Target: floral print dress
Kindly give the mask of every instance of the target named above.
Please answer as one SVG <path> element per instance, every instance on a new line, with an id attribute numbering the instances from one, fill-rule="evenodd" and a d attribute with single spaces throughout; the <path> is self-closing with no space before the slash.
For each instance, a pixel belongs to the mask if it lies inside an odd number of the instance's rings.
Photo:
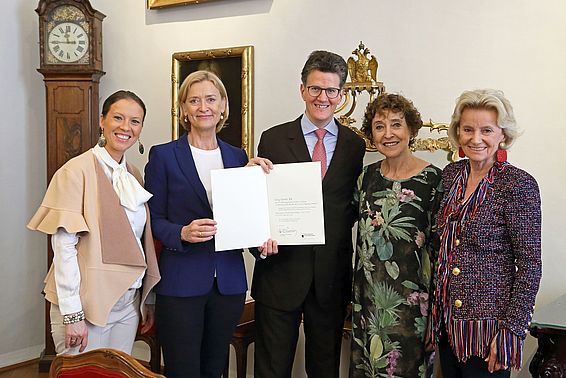
<path id="1" fill-rule="evenodd" d="M 380 171 L 381 161 L 365 167 L 358 180 L 356 195 L 358 210 L 358 227 L 353 281 L 352 326 L 353 337 L 350 370 L 350 377 L 393 377 L 414 378 L 427 376 L 428 361 L 425 355 L 424 341 L 427 324 L 432 268 L 436 254 L 431 247 L 431 224 L 440 199 L 441 170 L 431 165 L 409 179 L 396 181 L 383 177 Z"/>

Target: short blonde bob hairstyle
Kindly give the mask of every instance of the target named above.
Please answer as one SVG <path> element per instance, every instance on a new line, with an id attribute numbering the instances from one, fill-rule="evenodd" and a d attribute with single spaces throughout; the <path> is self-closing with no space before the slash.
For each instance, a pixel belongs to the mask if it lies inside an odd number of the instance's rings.
<path id="1" fill-rule="evenodd" d="M 505 137 L 503 149 L 507 149 L 515 142 L 516 138 L 520 135 L 520 131 L 517 126 L 512 106 L 502 91 L 491 89 L 478 89 L 476 90 L 464 91 L 457 100 L 449 128 L 448 133 L 450 140 L 454 146 L 459 147 L 459 130 L 461 115 L 465 109 L 480 109 L 495 110 L 497 114 L 497 126 L 501 128 Z"/>
<path id="2" fill-rule="evenodd" d="M 226 88 L 220 79 L 213 73 L 208 71 L 200 70 L 191 73 L 185 78 L 180 87 L 178 95 L 179 113 L 179 121 L 185 130 L 190 131 L 191 126 L 189 120 L 185 121 L 186 114 L 185 114 L 181 105 L 187 100 L 188 93 L 190 88 L 193 84 L 205 81 L 210 81 L 219 91 L 222 99 L 224 99 L 226 103 L 225 109 L 220 120 L 216 126 L 216 132 L 218 133 L 224 126 L 229 114 L 229 105 Z"/>

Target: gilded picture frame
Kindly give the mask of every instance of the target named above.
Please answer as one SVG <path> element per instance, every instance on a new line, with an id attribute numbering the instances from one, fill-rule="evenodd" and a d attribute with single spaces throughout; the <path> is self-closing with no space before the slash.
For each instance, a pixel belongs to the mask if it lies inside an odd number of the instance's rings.
<path id="1" fill-rule="evenodd" d="M 179 122 L 178 89 L 185 78 L 192 72 L 202 69 L 211 71 L 218 75 L 226 87 L 230 109 L 230 114 L 225 126 L 218 134 L 219 138 L 237 147 L 243 148 L 251 159 L 253 154 L 253 46 L 243 46 L 226 48 L 172 53 L 172 138 L 177 139 L 184 130 Z"/>
<path id="2" fill-rule="evenodd" d="M 212 1 L 217 1 L 215 0 L 147 0 L 147 5 L 148 9 L 157 9 L 170 7 L 177 6 L 186 5 L 199 4 Z"/>

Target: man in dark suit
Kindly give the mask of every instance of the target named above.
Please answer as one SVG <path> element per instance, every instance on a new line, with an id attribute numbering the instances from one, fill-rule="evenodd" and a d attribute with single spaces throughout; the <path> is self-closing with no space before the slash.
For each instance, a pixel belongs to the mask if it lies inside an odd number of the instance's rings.
<path id="1" fill-rule="evenodd" d="M 313 51 L 302 69 L 300 91 L 306 106 L 305 113 L 295 120 L 271 128 L 262 134 L 258 149 L 258 156 L 270 159 L 274 164 L 316 161 L 321 161 L 321 169 L 324 209 L 325 245 L 279 246 L 278 252 L 256 262 L 252 287 L 252 295 L 256 301 L 255 310 L 256 343 L 255 348 L 255 378 L 290 377 L 293 363 L 300 325 L 303 320 L 306 343 L 305 348 L 306 371 L 309 377 L 333 378 L 339 376 L 341 338 L 346 306 L 350 299 L 352 262 L 352 228 L 355 218 L 352 203 L 354 187 L 362 168 L 365 144 L 355 133 L 335 120 L 334 113 L 343 96 L 343 88 L 347 75 L 347 65 L 343 58 L 336 54 L 324 51 Z"/>

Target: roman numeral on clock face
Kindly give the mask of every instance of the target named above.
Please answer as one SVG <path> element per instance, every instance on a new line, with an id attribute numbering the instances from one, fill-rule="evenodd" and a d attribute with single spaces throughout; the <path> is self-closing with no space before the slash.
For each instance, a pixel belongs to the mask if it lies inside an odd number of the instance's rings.
<path id="1" fill-rule="evenodd" d="M 82 25 L 72 22 L 63 22 L 58 25 L 55 25 L 47 37 L 48 41 L 48 48 L 55 60 L 62 63 L 72 63 L 79 62 L 85 55 L 88 51 L 89 37 Z"/>

